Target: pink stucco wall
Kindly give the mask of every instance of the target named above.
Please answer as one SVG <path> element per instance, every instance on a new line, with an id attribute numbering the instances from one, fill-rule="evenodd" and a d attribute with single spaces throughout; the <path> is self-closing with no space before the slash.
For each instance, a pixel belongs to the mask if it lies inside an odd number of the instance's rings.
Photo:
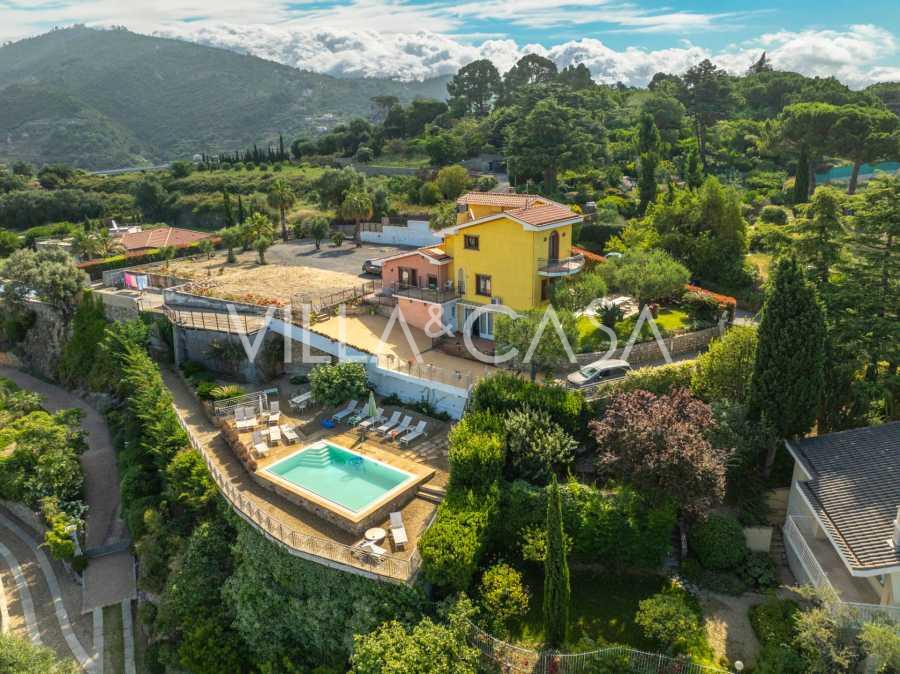
<path id="1" fill-rule="evenodd" d="M 433 334 L 428 336 L 437 336 L 439 333 L 439 326 L 434 323 L 433 313 L 442 318 L 442 310 L 441 305 L 423 302 L 401 297 L 398 300 L 398 306 L 404 318 L 409 325 Z"/>
<path id="2" fill-rule="evenodd" d="M 422 288 L 427 287 L 428 274 L 437 276 L 438 288 L 443 288 L 448 276 L 449 265 L 434 265 L 422 256 L 412 252 L 410 255 L 388 261 L 384 265 L 382 271 L 382 278 L 386 287 L 399 283 L 399 269 L 403 267 L 417 270 L 417 285 Z"/>

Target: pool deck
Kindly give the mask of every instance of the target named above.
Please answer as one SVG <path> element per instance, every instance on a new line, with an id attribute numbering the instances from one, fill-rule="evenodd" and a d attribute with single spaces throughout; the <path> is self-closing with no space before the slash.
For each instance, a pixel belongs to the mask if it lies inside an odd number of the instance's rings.
<path id="1" fill-rule="evenodd" d="M 389 541 L 382 542 L 390 558 L 384 562 L 356 558 L 346 550 L 360 542 L 360 538 L 315 515 L 257 483 L 231 449 L 220 430 L 207 416 L 203 407 L 176 372 L 164 367 L 163 378 L 173 397 L 175 410 L 207 461 L 211 471 L 219 476 L 217 484 L 236 512 L 270 538 L 282 544 L 292 554 L 336 568 L 374 578 L 408 582 L 414 578 L 418 568 L 417 540 L 432 520 L 437 504 L 417 494 L 401 511 L 409 542 L 404 549 L 394 549 Z M 448 423 L 433 421 L 428 437 L 408 448 L 399 448 L 370 438 L 362 442 L 365 450 L 375 456 L 390 456 L 392 461 L 403 459 L 434 469 L 434 474 L 426 486 L 439 492 L 446 486 L 448 477 L 447 446 Z M 296 444 L 273 449 L 269 460 L 274 461 L 295 452 L 301 447 L 323 439 L 359 452 L 358 434 L 344 426 L 329 431 L 318 426 L 318 420 L 328 414 L 319 408 L 301 417 L 285 415 L 281 423 L 319 429 L 306 435 Z M 280 537 L 281 526 L 296 535 Z M 386 519 L 377 526 L 388 529 Z M 289 409 L 284 401 L 281 409 Z"/>

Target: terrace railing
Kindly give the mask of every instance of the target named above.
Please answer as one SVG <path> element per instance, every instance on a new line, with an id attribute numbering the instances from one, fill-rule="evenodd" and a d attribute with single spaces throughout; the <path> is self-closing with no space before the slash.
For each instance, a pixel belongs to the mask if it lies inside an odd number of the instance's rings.
<path id="1" fill-rule="evenodd" d="M 398 372 L 420 379 L 428 380 L 463 389 L 468 389 L 476 382 L 476 378 L 470 373 L 457 370 L 451 370 L 428 363 L 417 363 L 413 361 L 406 361 L 389 354 L 378 354 L 377 359 L 377 364 L 380 369 Z"/>
<path id="2" fill-rule="evenodd" d="M 319 314 L 339 305 L 354 302 L 360 300 L 368 295 L 372 295 L 382 288 L 382 282 L 379 278 L 374 280 L 365 282 L 356 286 L 331 293 L 321 294 L 302 293 L 294 295 L 291 299 L 294 312 L 299 318 L 301 306 L 309 305 L 313 314 Z"/>
<path id="3" fill-rule="evenodd" d="M 529 674 L 587 674 L 595 670 L 596 665 L 604 661 L 627 661 L 630 671 L 642 674 L 732 674 L 728 670 L 696 664 L 688 661 L 620 646 L 579 653 L 570 654 L 534 650 L 520 647 L 498 639 L 483 630 L 473 623 L 467 622 L 469 642 L 480 651 L 483 657 L 492 661 L 504 672 L 521 672 Z"/>
<path id="4" fill-rule="evenodd" d="M 564 276 L 577 273 L 584 267 L 585 259 L 581 253 L 567 258 L 553 259 L 539 258 L 537 262 L 538 266 L 538 273 L 547 276 Z"/>
<path id="5" fill-rule="evenodd" d="M 258 415 L 269 409 L 267 391 L 258 391 L 252 393 L 217 401 L 213 402 L 213 412 L 215 416 L 220 418 L 233 415 L 235 410 L 240 407 L 252 407 Z"/>
<path id="6" fill-rule="evenodd" d="M 311 557 L 328 566 L 335 566 L 344 570 L 377 579 L 385 579 L 407 583 L 414 579 L 422 560 L 416 553 L 407 559 L 387 554 L 376 556 L 338 542 L 301 532 L 260 507 L 254 500 L 248 497 L 228 478 L 222 474 L 205 444 L 198 441 L 176 407 L 172 405 L 176 416 L 193 449 L 200 454 L 219 490 L 237 514 L 268 538 L 286 549 L 290 553 L 307 558 Z"/>
<path id="7" fill-rule="evenodd" d="M 805 540 L 802 529 L 812 526 L 814 522 L 813 518 L 788 515 L 783 528 L 783 533 L 785 540 L 790 546 L 802 566 L 811 585 L 819 589 L 825 588 L 831 595 L 839 598 L 839 593 L 829 579 L 827 574 L 817 560 L 813 551 Z M 900 607 L 895 606 L 839 601 L 842 605 L 850 609 L 851 620 L 863 622 L 874 619 L 886 619 L 900 625 Z"/>
<path id="8" fill-rule="evenodd" d="M 438 303 L 442 303 L 457 299 L 461 295 L 452 284 L 449 288 L 439 288 L 421 287 L 405 284 L 393 283 L 390 288 L 393 295 L 403 297 Z"/>

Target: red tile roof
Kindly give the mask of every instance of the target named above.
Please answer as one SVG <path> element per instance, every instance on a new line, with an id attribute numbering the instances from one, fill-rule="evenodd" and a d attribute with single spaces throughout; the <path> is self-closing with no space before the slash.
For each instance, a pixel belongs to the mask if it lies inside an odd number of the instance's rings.
<path id="1" fill-rule="evenodd" d="M 125 234 L 119 239 L 126 252 L 150 248 L 161 248 L 167 246 L 182 246 L 212 237 L 209 233 L 179 228 L 167 227 Z"/>
<path id="2" fill-rule="evenodd" d="M 583 255 L 586 260 L 592 262 L 605 262 L 606 258 L 603 256 L 583 248 L 572 245 L 571 248 L 573 254 L 579 254 Z"/>
<path id="3" fill-rule="evenodd" d="M 424 255 L 437 261 L 440 261 L 452 259 L 440 246 L 433 246 L 421 248 L 416 251 Z"/>
<path id="4" fill-rule="evenodd" d="M 506 211 L 507 214 L 531 225 L 536 226 L 542 226 L 577 217 L 573 211 L 565 206 L 554 202 L 544 205 L 538 205 Z"/>
<path id="5" fill-rule="evenodd" d="M 503 193 L 491 192 L 469 192 L 459 197 L 456 203 L 464 205 L 478 205 L 495 206 L 503 208 L 524 208 L 536 203 L 544 204 L 549 203 L 551 201 L 538 195 L 528 194 Z"/>

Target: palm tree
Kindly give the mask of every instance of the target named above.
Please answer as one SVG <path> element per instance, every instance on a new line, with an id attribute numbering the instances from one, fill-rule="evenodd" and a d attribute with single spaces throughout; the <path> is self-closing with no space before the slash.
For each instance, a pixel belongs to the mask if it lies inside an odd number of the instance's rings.
<path id="1" fill-rule="evenodd" d="M 287 181 L 283 178 L 278 178 L 272 184 L 268 196 L 268 201 L 269 205 L 279 210 L 282 235 L 284 241 L 288 241 L 288 232 L 286 222 L 286 212 L 294 203 L 296 199 L 296 195 Z"/>
<path id="2" fill-rule="evenodd" d="M 343 202 L 340 207 L 341 215 L 345 218 L 354 220 L 355 224 L 355 240 L 357 247 L 361 247 L 360 224 L 362 219 L 371 218 L 373 211 L 373 203 L 371 197 L 364 189 L 354 188 L 347 192 Z"/>
<path id="3" fill-rule="evenodd" d="M 266 265 L 265 254 L 266 250 L 271 246 L 272 240 L 266 237 L 262 236 L 255 240 L 253 245 L 258 254 L 259 262 L 260 265 Z"/>
<path id="4" fill-rule="evenodd" d="M 234 249 L 241 244 L 242 235 L 240 229 L 236 226 L 226 228 L 220 231 L 220 236 L 223 244 L 227 250 L 227 263 L 234 263 L 236 260 Z"/>

